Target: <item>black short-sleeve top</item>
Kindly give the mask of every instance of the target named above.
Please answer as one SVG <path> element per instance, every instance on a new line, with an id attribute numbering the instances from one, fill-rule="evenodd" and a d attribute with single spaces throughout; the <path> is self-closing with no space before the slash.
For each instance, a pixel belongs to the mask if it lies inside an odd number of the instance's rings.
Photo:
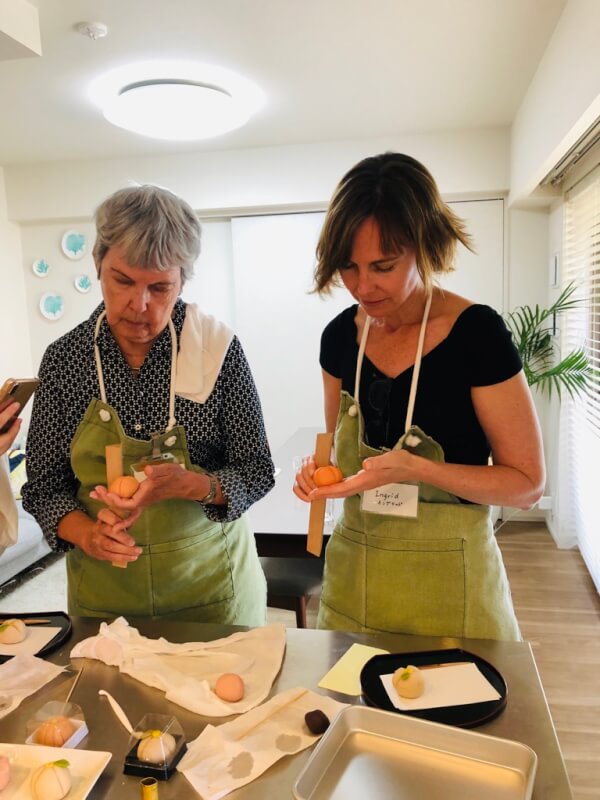
<path id="1" fill-rule="evenodd" d="M 413 422 L 442 446 L 447 462 L 474 465 L 487 465 L 490 452 L 490 446 L 475 413 L 471 396 L 471 388 L 498 384 L 516 375 L 523 366 L 509 331 L 500 315 L 489 306 L 475 304 L 466 308 L 459 316 L 445 339 L 423 357 L 416 396 Z M 370 446 L 392 448 L 403 434 L 413 369 L 409 368 L 394 378 L 387 377 L 365 355 L 362 366 L 359 399 L 365 426 L 365 438 Z M 326 372 L 342 381 L 342 388 L 353 396 L 358 352 L 356 317 L 358 306 L 353 305 L 342 312 L 327 325 L 321 337 L 320 364 Z"/>

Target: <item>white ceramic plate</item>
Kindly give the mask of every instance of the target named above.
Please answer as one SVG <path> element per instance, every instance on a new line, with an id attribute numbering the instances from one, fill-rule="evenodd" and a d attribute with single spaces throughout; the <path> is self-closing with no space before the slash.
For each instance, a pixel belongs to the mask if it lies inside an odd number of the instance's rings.
<path id="1" fill-rule="evenodd" d="M 99 751 L 90 751 L 20 744 L 0 744 L 0 754 L 9 758 L 11 769 L 11 775 L 9 783 L 2 793 L 12 800 L 31 800 L 30 783 L 32 772 L 38 767 L 48 762 L 66 759 L 70 764 L 69 768 L 73 785 L 68 795 L 68 800 L 85 800 L 98 778 L 112 757 L 111 753 Z"/>
<path id="2" fill-rule="evenodd" d="M 65 256 L 70 259 L 75 260 L 82 258 L 85 253 L 87 248 L 87 244 L 85 235 L 75 230 L 69 230 L 64 233 L 61 242 L 61 248 Z"/>
<path id="3" fill-rule="evenodd" d="M 50 265 L 48 263 L 45 259 L 39 259 L 33 262 L 32 269 L 33 273 L 38 277 L 43 278 L 47 277 L 50 269 Z"/>
<path id="4" fill-rule="evenodd" d="M 82 274 L 77 276 L 74 280 L 74 285 L 77 290 L 82 293 L 88 293 L 92 287 L 92 283 L 88 275 Z"/>
<path id="5" fill-rule="evenodd" d="M 41 314 L 47 319 L 52 320 L 56 320 L 63 316 L 64 310 L 64 302 L 63 298 L 60 294 L 46 293 L 41 297 L 39 306 Z"/>

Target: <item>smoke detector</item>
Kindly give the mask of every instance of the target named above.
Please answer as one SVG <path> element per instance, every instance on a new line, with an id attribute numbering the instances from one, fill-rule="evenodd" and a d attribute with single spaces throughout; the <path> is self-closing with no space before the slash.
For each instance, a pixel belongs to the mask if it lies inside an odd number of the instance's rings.
<path id="1" fill-rule="evenodd" d="M 108 26 L 100 22 L 82 22 L 75 25 L 75 30 L 82 35 L 96 41 L 107 36 L 108 32 Z"/>

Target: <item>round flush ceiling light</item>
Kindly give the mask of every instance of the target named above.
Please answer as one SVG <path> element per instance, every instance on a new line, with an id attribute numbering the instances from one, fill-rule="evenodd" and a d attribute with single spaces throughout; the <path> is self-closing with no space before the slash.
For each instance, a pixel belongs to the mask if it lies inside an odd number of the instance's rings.
<path id="1" fill-rule="evenodd" d="M 111 70 L 93 81 L 89 89 L 90 98 L 102 111 L 105 118 L 114 125 L 153 138 L 184 141 L 210 138 L 240 127 L 265 103 L 265 95 L 255 84 L 225 69 L 207 65 L 174 61 L 154 61 L 133 64 Z"/>

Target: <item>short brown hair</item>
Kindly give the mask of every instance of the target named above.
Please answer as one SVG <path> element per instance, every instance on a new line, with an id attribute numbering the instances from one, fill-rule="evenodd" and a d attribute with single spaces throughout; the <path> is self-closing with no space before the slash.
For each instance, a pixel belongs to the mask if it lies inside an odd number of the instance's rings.
<path id="1" fill-rule="evenodd" d="M 328 293 L 333 285 L 340 285 L 338 271 L 348 263 L 355 234 L 360 224 L 369 218 L 373 218 L 379 226 L 383 251 L 391 254 L 407 245 L 415 249 L 417 266 L 425 287 L 431 288 L 434 274 L 453 271 L 457 240 L 472 251 L 472 242 L 463 222 L 443 200 L 433 177 L 421 163 L 407 155 L 388 152 L 366 158 L 353 167 L 340 181 L 329 205 L 316 250 L 317 264 L 314 273 L 314 292 Z"/>
<path id="2" fill-rule="evenodd" d="M 128 265 L 152 269 L 165 270 L 179 265 L 183 285 L 186 279 L 192 277 L 194 264 L 199 254 L 201 230 L 197 216 L 189 204 L 171 191 L 154 185 L 147 184 L 124 188 L 115 192 L 100 204 L 95 213 L 97 235 L 93 250 L 93 255 L 98 275 L 102 261 L 110 247 L 121 247 Z"/>

